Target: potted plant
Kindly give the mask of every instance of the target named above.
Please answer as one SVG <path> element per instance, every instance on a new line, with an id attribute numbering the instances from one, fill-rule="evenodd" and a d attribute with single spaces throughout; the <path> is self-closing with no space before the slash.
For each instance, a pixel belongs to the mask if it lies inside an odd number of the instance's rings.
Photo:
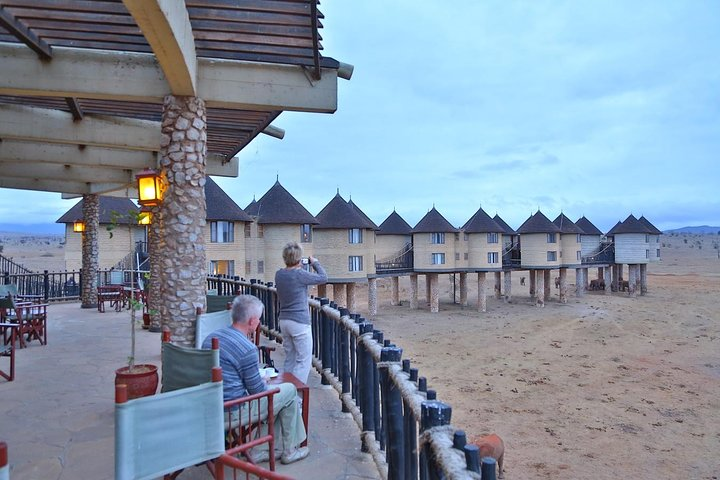
<path id="1" fill-rule="evenodd" d="M 131 399 L 155 394 L 158 384 L 157 366 L 150 364 L 135 364 L 135 344 L 136 312 L 144 306 L 136 296 L 135 273 L 131 262 L 131 269 L 129 298 L 131 337 L 131 347 L 127 365 L 115 370 L 115 385 L 123 384 L 127 386 L 128 398 Z M 132 238 L 132 227 L 137 224 L 141 216 L 140 213 L 130 211 L 125 215 L 128 220 L 128 230 L 130 241 L 130 253 L 134 253 Z M 111 215 L 111 222 L 107 228 L 112 239 L 114 229 L 123 215 L 112 210 Z"/>

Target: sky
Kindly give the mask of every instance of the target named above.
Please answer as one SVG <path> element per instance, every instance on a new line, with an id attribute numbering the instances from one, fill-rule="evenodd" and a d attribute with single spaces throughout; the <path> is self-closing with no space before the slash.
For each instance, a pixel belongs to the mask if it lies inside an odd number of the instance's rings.
<path id="1" fill-rule="evenodd" d="M 262 134 L 240 153 L 239 178 L 213 177 L 241 208 L 264 194 L 277 180 L 314 215 L 338 193 L 351 200 L 379 225 L 394 209 L 413 227 L 433 206 L 456 227 L 462 226 L 481 206 L 491 217 L 497 213 L 514 229 L 539 210 L 552 220 L 562 212 L 573 221 L 584 215 L 604 232 L 630 214 L 643 215 L 662 230 L 692 225 L 720 225 L 720 1 L 542 1 L 477 0 L 452 2 L 408 0 L 354 2 L 326 0 L 321 3 L 324 55 L 355 66 L 351 81 L 338 80 L 338 110 L 335 114 L 283 113 L 272 124 L 287 130 L 283 141 Z M 52 224 L 77 201 L 61 200 L 59 194 L 0 189 L 0 223 Z M 15 211 L 22 204 L 23 217 L 16 220 Z"/>

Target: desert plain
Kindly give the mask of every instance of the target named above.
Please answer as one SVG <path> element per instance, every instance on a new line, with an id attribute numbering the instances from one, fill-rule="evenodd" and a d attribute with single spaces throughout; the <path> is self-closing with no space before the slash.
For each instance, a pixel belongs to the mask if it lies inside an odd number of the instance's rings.
<path id="1" fill-rule="evenodd" d="M 468 274 L 468 306 L 462 306 L 450 275 L 440 275 L 440 313 L 431 313 L 421 297 L 418 310 L 409 310 L 409 277 L 400 277 L 400 305 L 390 305 L 390 279 L 379 279 L 379 311 L 373 322 L 391 341 L 403 348 L 403 358 L 409 358 L 441 400 L 453 407 L 452 424 L 471 436 L 494 431 L 505 440 L 505 475 L 507 479 L 720 479 L 720 235 L 663 234 L 660 262 L 648 266 L 648 293 L 631 298 L 627 293 L 586 292 L 578 298 L 573 290 L 574 274 L 569 270 L 569 302 L 560 304 L 557 289 L 552 288 L 552 298 L 542 309 L 535 306 L 520 279 L 526 272 L 514 272 L 511 302 L 489 296 L 487 313 L 476 311 L 476 274 Z M 17 234 L 0 234 L 3 254 L 36 270 L 63 268 L 62 237 L 26 236 L 22 242 Z M 359 313 L 367 315 L 367 289 L 358 289 Z M 418 292 L 425 292 L 423 275 L 419 276 Z"/>

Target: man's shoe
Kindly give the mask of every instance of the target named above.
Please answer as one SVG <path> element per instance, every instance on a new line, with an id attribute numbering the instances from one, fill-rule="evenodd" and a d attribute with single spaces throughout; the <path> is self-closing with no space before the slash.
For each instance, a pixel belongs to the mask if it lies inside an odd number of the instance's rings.
<path id="1" fill-rule="evenodd" d="M 269 450 L 259 450 L 251 453 L 252 463 L 256 463 L 255 464 L 267 462 L 269 461 Z M 281 451 L 275 449 L 275 459 L 281 458 Z"/>
<path id="2" fill-rule="evenodd" d="M 302 447 L 294 450 L 288 453 L 288 452 L 283 453 L 281 460 L 281 464 L 289 464 L 301 460 L 305 458 L 309 455 L 309 449 L 306 447 Z"/>

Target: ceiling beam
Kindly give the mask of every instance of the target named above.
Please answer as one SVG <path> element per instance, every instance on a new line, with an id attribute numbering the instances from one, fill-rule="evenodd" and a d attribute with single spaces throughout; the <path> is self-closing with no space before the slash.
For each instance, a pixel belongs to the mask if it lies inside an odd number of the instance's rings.
<path id="1" fill-rule="evenodd" d="M 52 48 L 43 40 L 38 37 L 29 29 L 4 8 L 0 5 L 0 24 L 14 36 L 34 51 L 42 59 L 47 60 L 52 57 Z"/>
<path id="2" fill-rule="evenodd" d="M 188 13 L 184 3 L 176 0 L 122 0 L 126 7 L 135 20 L 137 24 L 153 51 L 167 79 L 172 94 L 186 96 L 196 96 L 197 74 L 197 61 L 193 34 Z"/>
<path id="3" fill-rule="evenodd" d="M 70 97 L 66 97 L 65 100 L 75 121 L 79 121 L 83 119 L 83 113 L 80 105 L 77 99 Z"/>
<path id="4" fill-rule="evenodd" d="M 0 188 L 8 188 L 61 193 L 66 194 L 82 195 L 95 193 L 100 194 L 108 194 L 108 192 L 114 192 L 123 191 L 127 185 L 119 184 L 93 184 L 71 180 L 61 179 L 46 179 L 20 178 L 0 176 Z M 131 189 L 130 195 L 119 195 L 131 198 L 137 198 L 136 190 L 133 197 Z M 73 196 L 68 197 L 73 199 Z"/>
<path id="5" fill-rule="evenodd" d="M 0 65 L 13 75 L 0 75 L 0 95 L 68 97 L 149 102 L 161 102 L 170 91 L 164 74 L 153 54 L 130 53 L 54 47 L 52 62 L 43 62 L 21 45 L 0 42 Z M 332 113 L 337 109 L 337 69 L 323 69 L 321 81 L 311 82 L 299 66 L 268 64 L 227 60 L 212 60 L 200 58 L 198 62 L 197 96 L 201 98 L 211 107 L 267 111 L 281 110 Z"/>
<path id="6" fill-rule="evenodd" d="M 36 162 L 0 162 L 0 169 L 4 176 L 16 178 L 25 178 L 43 180 L 71 180 L 75 182 L 90 183 L 110 183 L 131 185 L 134 181 L 134 173 L 130 170 L 112 169 L 82 165 L 60 164 Z"/>

